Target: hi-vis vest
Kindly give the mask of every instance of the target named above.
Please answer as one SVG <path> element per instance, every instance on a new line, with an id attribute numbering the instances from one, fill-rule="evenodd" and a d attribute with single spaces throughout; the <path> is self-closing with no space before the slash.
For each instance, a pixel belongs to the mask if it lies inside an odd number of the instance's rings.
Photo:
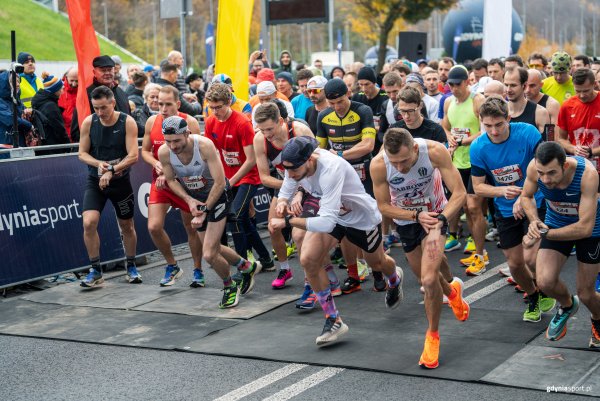
<path id="1" fill-rule="evenodd" d="M 34 88 L 32 86 L 29 82 L 25 77 L 21 77 L 20 80 L 21 101 L 26 108 L 31 108 L 31 101 L 37 92 L 39 90 L 44 88 L 44 85 L 41 79 L 37 76 L 35 81 L 37 86 L 37 90 Z"/>

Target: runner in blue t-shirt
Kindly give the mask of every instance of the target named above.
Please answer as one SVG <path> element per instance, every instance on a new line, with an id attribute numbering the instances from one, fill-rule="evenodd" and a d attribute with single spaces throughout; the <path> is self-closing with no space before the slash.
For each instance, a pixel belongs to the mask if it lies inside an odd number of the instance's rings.
<path id="1" fill-rule="evenodd" d="M 536 322 L 541 321 L 541 313 L 551 310 L 555 304 L 555 300 L 547 297 L 537 289 L 533 272 L 535 272 L 535 257 L 539 244 L 523 249 L 522 238 L 527 233 L 529 224 L 522 209 L 520 196 L 526 177 L 526 167 L 534 157 L 536 148 L 542 140 L 540 133 L 533 125 L 522 123 L 509 123 L 508 104 L 499 97 L 489 97 L 480 108 L 480 116 L 485 133 L 473 142 L 470 149 L 471 165 L 471 172 L 475 193 L 480 196 L 494 198 L 496 209 L 496 221 L 501 247 L 507 260 L 512 276 L 528 295 L 528 305 L 523 315 L 523 321 Z M 537 207 L 541 205 L 541 194 L 536 194 Z"/>

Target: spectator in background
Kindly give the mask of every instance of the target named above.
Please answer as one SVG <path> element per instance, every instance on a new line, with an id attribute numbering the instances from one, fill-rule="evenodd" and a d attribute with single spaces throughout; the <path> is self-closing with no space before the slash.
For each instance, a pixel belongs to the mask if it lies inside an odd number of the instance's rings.
<path id="1" fill-rule="evenodd" d="M 116 55 L 113 56 L 111 56 L 111 57 L 115 64 L 114 71 L 114 77 L 116 85 L 118 85 L 121 89 L 125 91 L 128 85 L 126 77 L 125 78 L 121 72 L 122 66 L 122 61 L 120 57 Z"/>
<path id="2" fill-rule="evenodd" d="M 149 84 L 150 83 L 155 83 L 156 78 L 155 73 L 154 67 L 152 65 L 148 65 L 143 68 L 143 72 L 147 75 Z"/>
<path id="3" fill-rule="evenodd" d="M 294 79 L 291 73 L 287 72 L 281 72 L 277 74 L 277 80 L 276 82 L 277 90 L 288 98 L 290 102 L 294 97 L 298 96 L 298 93 L 294 91 L 293 84 Z"/>
<path id="4" fill-rule="evenodd" d="M 148 83 L 145 87 L 143 93 L 144 103 L 141 108 L 137 108 L 132 114 L 137 124 L 144 127 L 149 117 L 159 112 L 159 106 L 158 101 L 159 93 L 161 86 L 157 84 L 153 83 Z"/>
<path id="5" fill-rule="evenodd" d="M 58 103 L 59 98 L 63 91 L 63 81 L 54 76 L 43 73 L 42 77 L 44 80 L 44 89 L 38 91 L 32 100 L 32 108 L 40 112 L 45 117 L 43 125 L 45 136 L 44 145 L 68 144 L 70 141 L 65 128 L 61 110 Z M 61 153 L 65 150 L 61 150 L 54 153 Z"/>
<path id="6" fill-rule="evenodd" d="M 65 129 L 70 141 L 73 142 L 71 138 L 71 127 L 74 111 L 76 107 L 76 102 L 78 90 L 78 68 L 74 66 L 67 70 L 63 78 L 63 91 L 58 100 L 58 105 L 62 110 L 62 116 L 64 123 Z"/>
<path id="7" fill-rule="evenodd" d="M 592 60 L 591 63 L 591 69 L 596 75 L 600 70 L 600 60 Z"/>
<path id="8" fill-rule="evenodd" d="M 185 81 L 184 74 L 182 70 L 184 61 L 182 54 L 179 51 L 173 50 L 168 54 L 167 59 L 168 63 L 175 65 L 177 68 L 177 73 L 176 80 L 174 86 L 178 89 L 180 93 L 180 97 L 184 94 L 189 93 L 189 91 Z"/>
<path id="9" fill-rule="evenodd" d="M 134 103 L 136 110 L 142 107 L 144 103 L 143 92 L 144 94 L 144 89 L 148 82 L 147 76 L 142 72 L 137 71 L 132 74 L 132 81 L 134 89 L 133 89 L 128 96 L 128 100 Z"/>
<path id="10" fill-rule="evenodd" d="M 504 62 L 498 58 L 494 58 L 489 61 L 487 69 L 488 76 L 494 80 L 496 80 L 502 82 L 504 74 Z"/>
<path id="11" fill-rule="evenodd" d="M 336 66 L 332 68 L 329 79 L 336 78 L 336 77 L 339 78 L 343 79 L 346 73 L 344 69 L 343 68 L 339 66 Z"/>
<path id="12" fill-rule="evenodd" d="M 249 73 L 249 84 L 251 85 L 255 85 L 257 80 L 257 76 L 258 72 L 264 68 L 263 60 L 261 59 L 256 59 L 252 64 L 251 69 Z"/>
<path id="13" fill-rule="evenodd" d="M 9 134 L 11 133 L 13 124 L 13 104 L 11 94 L 12 87 L 9 80 L 10 76 L 10 71 L 5 71 L 0 74 L 0 148 L 8 148 L 12 147 L 13 139 Z M 31 130 L 32 126 L 30 122 L 21 117 L 24 111 L 24 105 L 18 100 L 17 108 L 18 118 L 19 146 L 25 146 L 25 141 L 24 137 L 27 132 Z M 17 97 L 19 97 L 19 90 L 20 82 L 18 76 L 16 81 L 17 87 Z M 0 158 L 6 158 L 1 155 Z"/>
<path id="14" fill-rule="evenodd" d="M 313 64 L 314 67 L 319 70 L 323 73 L 323 64 L 322 60 L 318 59 L 316 59 Z"/>
<path id="15" fill-rule="evenodd" d="M 506 57 L 504 62 L 505 64 L 505 69 L 507 69 L 512 66 L 517 67 L 524 67 L 524 63 L 522 59 L 519 55 L 514 54 L 509 56 L 510 57 Z"/>
<path id="16" fill-rule="evenodd" d="M 546 69 L 548 65 L 548 61 L 546 57 L 540 53 L 532 53 L 528 58 L 528 65 L 529 69 L 534 69 L 538 70 L 547 74 L 547 70 Z"/>
<path id="17" fill-rule="evenodd" d="M 20 74 L 20 100 L 26 108 L 31 108 L 31 101 L 37 92 L 39 90 L 45 88 L 42 81 L 35 73 L 36 67 L 34 58 L 31 54 L 24 52 L 18 53 L 17 62 L 23 65 L 25 72 Z"/>
<path id="18" fill-rule="evenodd" d="M 573 57 L 573 59 L 571 69 L 571 75 L 573 75 L 573 73 L 579 69 L 581 69 L 585 68 L 590 69 L 590 59 L 586 55 L 580 54 Z"/>
<path id="19" fill-rule="evenodd" d="M 176 83 L 178 79 L 178 69 L 177 65 L 166 62 L 168 63 L 162 63 L 160 76 L 155 82 L 162 87 L 163 86 L 171 85 L 172 86 L 177 87 Z M 202 110 L 201 106 L 197 101 L 189 102 L 184 96 L 181 92 L 179 95 L 179 99 L 181 103 L 179 109 L 180 112 L 194 116 L 202 114 Z"/>
<path id="20" fill-rule="evenodd" d="M 288 50 L 284 50 L 280 53 L 280 57 L 279 59 L 280 63 L 280 67 L 273 72 L 277 75 L 282 72 L 287 72 L 292 74 L 292 82 L 296 82 L 296 72 L 293 66 L 292 55 Z"/>
<path id="21" fill-rule="evenodd" d="M 397 61 L 392 67 L 392 71 L 396 71 L 402 78 L 404 80 L 408 74 L 412 72 L 410 68 L 403 62 L 401 61 Z"/>
<path id="22" fill-rule="evenodd" d="M 418 59 L 416 63 L 418 67 L 419 71 L 419 73 L 423 74 L 423 69 L 428 66 L 428 60 L 424 59 Z"/>
<path id="23" fill-rule="evenodd" d="M 135 64 L 132 64 L 127 67 L 127 85 L 124 89 L 125 92 L 128 96 L 131 95 L 135 87 L 133 83 L 133 74 L 136 72 L 143 72 L 140 66 Z"/>
<path id="24" fill-rule="evenodd" d="M 358 76 L 356 72 L 352 71 L 348 72 L 344 75 L 343 80 L 346 85 L 348 89 L 348 97 L 352 97 L 354 95 L 359 93 L 360 89 L 358 85 Z"/>
<path id="25" fill-rule="evenodd" d="M 203 88 L 204 87 L 204 83 L 202 78 L 203 77 L 196 73 L 191 73 L 186 79 L 186 83 L 188 86 L 190 93 L 194 95 L 200 104 L 203 104 L 205 92 Z"/>
<path id="26" fill-rule="evenodd" d="M 251 120 L 252 112 L 252 108 L 249 103 L 235 96 L 232 81 L 228 75 L 224 74 L 218 74 L 213 77 L 211 84 L 216 83 L 222 83 L 226 85 L 230 88 L 231 92 L 231 97 L 230 108 L 235 111 L 241 113 L 249 119 L 247 120 Z M 205 119 L 209 117 L 214 114 L 212 109 L 208 105 L 206 98 L 203 107 L 203 114 Z"/>
<path id="27" fill-rule="evenodd" d="M 310 99 L 307 90 L 307 86 L 308 82 L 313 76 L 312 72 L 308 69 L 304 69 L 297 72 L 297 77 L 299 89 L 300 94 L 292 99 L 291 103 L 294 110 L 295 118 L 300 119 L 305 119 L 306 112 L 313 104 Z"/>
<path id="28" fill-rule="evenodd" d="M 273 83 L 273 87 L 276 87 L 275 72 L 271 69 L 267 68 L 263 68 L 257 75 L 257 84 L 254 89 L 254 93 L 257 93 L 249 99 L 250 106 L 253 108 L 260 103 L 258 94 L 258 85 L 262 82 L 268 81 Z M 289 103 L 289 99 L 281 93 L 276 90 L 274 96 Z M 293 111 L 292 114 L 293 117 Z"/>

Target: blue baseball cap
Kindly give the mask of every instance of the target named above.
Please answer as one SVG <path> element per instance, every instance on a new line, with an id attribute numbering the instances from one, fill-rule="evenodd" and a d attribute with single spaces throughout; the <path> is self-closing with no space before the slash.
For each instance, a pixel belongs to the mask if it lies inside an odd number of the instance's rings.
<path id="1" fill-rule="evenodd" d="M 282 166 L 287 169 L 295 169 L 301 166 L 307 162 L 314 151 L 318 146 L 318 143 L 315 138 L 306 136 L 301 136 L 290 139 L 284 147 L 281 153 Z M 292 165 L 285 165 L 284 162 Z"/>

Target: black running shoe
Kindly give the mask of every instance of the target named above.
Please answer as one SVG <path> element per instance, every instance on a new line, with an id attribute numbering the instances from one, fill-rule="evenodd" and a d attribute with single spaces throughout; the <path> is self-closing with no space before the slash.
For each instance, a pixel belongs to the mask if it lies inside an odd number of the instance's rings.
<path id="1" fill-rule="evenodd" d="M 399 284 L 395 287 L 388 287 L 386 294 L 385 301 L 386 307 L 391 308 L 389 309 L 394 309 L 398 307 L 403 298 L 403 292 L 402 288 L 403 280 L 403 272 L 401 268 L 397 266 L 396 268 L 396 272 L 399 278 Z"/>
<path id="2" fill-rule="evenodd" d="M 385 279 L 382 273 L 377 271 L 372 271 L 374 281 L 373 290 L 377 292 L 382 292 L 386 290 L 387 286 L 386 280 Z"/>
<path id="3" fill-rule="evenodd" d="M 331 317 L 327 317 L 325 323 L 323 330 L 320 336 L 316 338 L 316 345 L 321 347 L 334 343 L 342 336 L 348 332 L 348 327 L 339 317 L 335 318 Z"/>
<path id="4" fill-rule="evenodd" d="M 262 266 L 261 271 L 268 272 L 274 271 L 276 270 L 273 259 L 266 259 L 268 260 L 263 259 L 259 259 L 259 261 Z"/>
<path id="5" fill-rule="evenodd" d="M 360 291 L 361 289 L 360 281 L 352 277 L 348 276 L 344 282 L 341 287 L 342 293 L 347 294 L 354 293 L 352 292 Z"/>
<path id="6" fill-rule="evenodd" d="M 254 262 L 250 268 L 246 271 L 241 271 L 242 279 L 241 285 L 240 287 L 242 295 L 245 295 L 251 291 L 254 285 L 254 278 L 255 274 L 259 272 L 259 270 L 257 262 Z"/>
<path id="7" fill-rule="evenodd" d="M 341 249 L 338 245 L 334 250 L 330 257 L 331 259 L 332 264 L 340 264 L 344 263 L 344 260 Z"/>

